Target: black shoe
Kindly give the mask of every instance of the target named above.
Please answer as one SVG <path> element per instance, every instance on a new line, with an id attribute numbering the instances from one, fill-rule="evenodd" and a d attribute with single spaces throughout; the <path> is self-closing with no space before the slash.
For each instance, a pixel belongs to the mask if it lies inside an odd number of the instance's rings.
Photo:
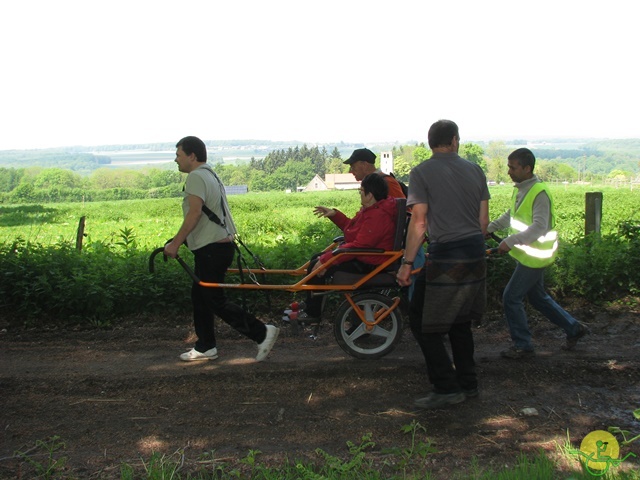
<path id="1" fill-rule="evenodd" d="M 566 345 L 561 348 L 564 350 L 572 350 L 577 346 L 578 340 L 587 335 L 591 333 L 587 326 L 579 322 L 579 328 L 577 334 L 573 336 L 567 336 L 566 341 Z"/>
<path id="2" fill-rule="evenodd" d="M 464 394 L 461 392 L 446 394 L 441 394 L 432 392 L 426 397 L 417 399 L 414 403 L 414 406 L 425 409 L 436 409 L 464 402 L 466 398 Z"/>
<path id="3" fill-rule="evenodd" d="M 462 391 L 464 394 L 466 398 L 474 398 L 479 396 L 479 392 L 477 388 L 472 388 L 474 389 L 462 389 Z"/>

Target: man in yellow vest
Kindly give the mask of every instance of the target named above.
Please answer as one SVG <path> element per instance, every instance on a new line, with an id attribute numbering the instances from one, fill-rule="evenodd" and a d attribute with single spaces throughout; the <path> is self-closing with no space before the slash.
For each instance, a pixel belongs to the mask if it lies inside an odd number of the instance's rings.
<path id="1" fill-rule="evenodd" d="M 516 261 L 516 268 L 503 293 L 503 307 L 514 345 L 508 349 L 501 352 L 502 357 L 516 359 L 530 356 L 535 353 L 528 324 L 523 298 L 528 297 L 529 303 L 553 323 L 566 331 L 566 344 L 563 348 L 569 351 L 575 347 L 579 339 L 589 332 L 586 326 L 580 323 L 554 301 L 544 289 L 544 269 L 553 263 L 557 253 L 558 243 L 552 199 L 548 187 L 534 175 L 535 157 L 528 148 L 519 148 L 511 153 L 508 158 L 508 173 L 515 184 L 510 209 L 488 226 L 489 233 L 509 228 L 512 233 L 501 242 L 498 248 L 500 253 L 509 253 Z"/>

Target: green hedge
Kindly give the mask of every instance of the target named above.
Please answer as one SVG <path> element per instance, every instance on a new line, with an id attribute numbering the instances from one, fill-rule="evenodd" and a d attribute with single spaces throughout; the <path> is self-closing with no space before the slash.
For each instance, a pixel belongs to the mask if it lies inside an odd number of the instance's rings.
<path id="1" fill-rule="evenodd" d="M 52 319 L 58 322 L 108 324 L 123 316 L 146 314 L 162 314 L 191 311 L 189 296 L 190 279 L 175 260 L 163 263 L 157 258 L 155 275 L 148 273 L 148 259 L 152 250 L 163 245 L 177 230 L 183 218 L 179 199 L 158 199 L 75 204 L 0 206 L 0 313 L 12 321 L 32 323 Z M 548 271 L 545 284 L 557 296 L 577 296 L 596 301 L 611 301 L 640 294 L 640 221 L 637 217 L 638 191 L 605 191 L 602 236 L 582 237 L 584 193 L 557 188 L 554 192 L 558 212 L 561 241 L 558 260 Z M 340 232 L 329 220 L 315 218 L 312 212 L 314 204 L 341 208 L 349 217 L 359 209 L 357 193 L 332 191 L 306 194 L 253 194 L 229 197 L 229 201 L 242 239 L 268 268 L 294 268 L 304 264 L 311 254 L 322 249 Z M 501 293 L 513 270 L 513 263 L 509 256 L 495 256 L 489 263 L 488 293 L 491 307 L 499 309 Z M 492 188 L 491 215 L 493 219 L 508 207 L 511 188 Z M 81 253 L 75 249 L 75 233 L 80 215 L 86 216 L 85 242 Z M 188 263 L 192 263 L 191 254 L 183 247 L 181 254 Z M 291 282 L 291 277 L 279 279 L 269 278 L 270 283 Z M 265 308 L 264 303 L 256 306 L 258 313 Z M 253 294 L 252 298 L 265 297 Z"/>
<path id="2" fill-rule="evenodd" d="M 151 315 L 190 311 L 189 289 L 191 280 L 175 260 L 162 263 L 162 254 L 156 258 L 155 275 L 148 272 L 150 250 L 137 248 L 134 241 L 123 240 L 112 244 L 93 243 L 91 247 L 80 252 L 67 244 L 39 245 L 18 240 L 0 247 L 0 296 L 4 313 L 11 316 L 12 322 L 34 323 L 52 320 L 58 323 L 88 323 L 98 325 L 108 325 L 118 318 L 142 313 Z M 640 293 L 640 225 L 621 224 L 619 234 L 600 238 L 592 237 L 573 245 L 564 246 L 559 258 L 547 277 L 547 285 L 556 295 L 581 296 L 593 301 L 613 301 Z M 283 242 L 277 248 L 252 250 L 271 268 L 277 268 L 302 265 L 312 250 Z M 488 294 L 492 308 L 499 308 L 500 297 L 514 267 L 510 256 L 492 258 L 489 265 Z M 185 250 L 182 254 L 188 264 L 192 262 L 191 254 Z M 270 282 L 286 282 L 291 280 L 268 278 Z"/>
<path id="3" fill-rule="evenodd" d="M 187 308 L 188 282 L 183 273 L 176 268 L 160 268 L 153 277 L 148 271 L 148 254 L 134 249 L 126 250 L 104 246 L 94 246 L 93 250 L 80 252 L 66 244 L 46 246 L 17 241 L 10 245 L 4 245 L 0 251 L 0 293 L 5 311 L 10 310 L 16 318 L 29 322 L 45 319 L 54 319 L 63 323 L 86 323 L 104 324 L 117 317 L 148 312 L 161 312 Z"/>

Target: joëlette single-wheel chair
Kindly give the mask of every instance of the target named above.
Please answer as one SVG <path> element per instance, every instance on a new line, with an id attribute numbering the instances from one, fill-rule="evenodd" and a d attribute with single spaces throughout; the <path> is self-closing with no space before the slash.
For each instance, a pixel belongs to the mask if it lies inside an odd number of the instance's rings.
<path id="1" fill-rule="evenodd" d="M 380 249 L 340 249 L 342 237 L 338 237 L 323 251 L 332 251 L 333 257 L 320 268 L 312 273 L 307 273 L 309 262 L 293 270 L 282 269 L 244 268 L 239 260 L 237 269 L 228 269 L 228 274 L 239 274 L 242 283 L 209 283 L 201 281 L 189 266 L 179 257 L 175 258 L 194 281 L 205 288 L 218 288 L 252 290 L 274 290 L 298 293 L 311 291 L 313 295 L 323 296 L 341 294 L 344 298 L 333 319 L 333 330 L 337 342 L 346 353 L 360 359 L 373 359 L 383 357 L 392 351 L 400 339 L 403 331 L 403 319 L 399 306 L 401 302 L 401 288 L 397 285 L 395 276 L 403 253 L 404 242 L 408 218 L 405 199 L 396 199 L 397 217 L 394 245 L 393 250 L 387 251 Z M 308 284 L 321 271 L 330 267 L 339 256 L 353 253 L 380 256 L 385 256 L 385 261 L 368 274 L 357 274 L 337 271 L 326 284 Z M 283 285 L 259 283 L 255 277 L 259 274 L 263 279 L 263 275 L 287 275 L 301 278 L 293 284 Z M 149 260 L 149 269 L 153 274 L 155 257 L 164 251 L 162 247 L 153 251 Z M 244 277 L 249 277 L 252 283 L 244 283 Z"/>

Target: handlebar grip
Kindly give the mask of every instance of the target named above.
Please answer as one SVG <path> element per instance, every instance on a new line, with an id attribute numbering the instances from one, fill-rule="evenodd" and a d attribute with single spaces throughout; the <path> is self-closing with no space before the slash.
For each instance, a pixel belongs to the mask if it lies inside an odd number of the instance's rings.
<path id="1" fill-rule="evenodd" d="M 149 260 L 149 272 L 151 273 L 155 273 L 154 263 L 155 257 L 159 254 L 164 252 L 164 247 L 159 247 L 154 250 L 151 254 Z M 163 254 L 163 258 L 166 263 L 167 261 L 167 256 Z"/>
<path id="2" fill-rule="evenodd" d="M 188 266 L 180 256 L 176 256 L 175 258 L 195 283 L 200 283 L 200 279 L 196 276 L 194 272 L 189 265 Z M 155 257 L 159 254 L 164 252 L 164 247 L 159 247 L 154 250 L 151 254 L 149 260 L 149 273 L 155 273 L 154 263 Z M 163 257 L 164 261 L 167 262 L 168 258 L 165 254 Z"/>
<path id="3" fill-rule="evenodd" d="M 200 283 L 200 279 L 196 276 L 195 272 L 192 270 L 190 266 L 186 264 L 182 258 L 178 256 L 175 257 L 177 258 L 175 258 L 195 283 Z"/>

